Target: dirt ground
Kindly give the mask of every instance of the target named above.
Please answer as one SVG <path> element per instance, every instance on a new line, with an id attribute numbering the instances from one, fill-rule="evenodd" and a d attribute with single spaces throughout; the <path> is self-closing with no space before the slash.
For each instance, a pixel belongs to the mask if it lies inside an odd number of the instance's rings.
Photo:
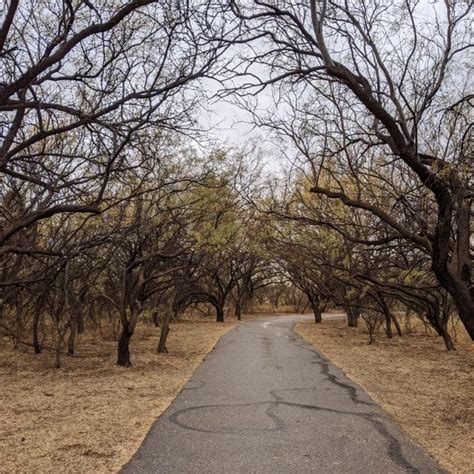
<path id="1" fill-rule="evenodd" d="M 79 340 L 77 357 L 65 357 L 63 369 L 50 369 L 54 364 L 52 355 L 46 353 L 36 356 L 11 350 L 3 340 L 0 347 L 0 473 L 47 472 L 91 473 L 116 472 L 135 452 L 155 419 L 170 403 L 220 337 L 234 326 L 234 322 L 223 323 L 186 321 L 172 324 L 168 342 L 169 354 L 156 354 L 159 330 L 150 325 L 139 327 L 132 341 L 131 351 L 133 367 L 128 369 L 116 366 L 115 340 L 104 341 L 92 335 L 85 335 Z"/>
<path id="2" fill-rule="evenodd" d="M 412 438 L 417 441 L 451 473 L 474 473 L 474 345 L 465 338 L 458 336 L 457 351 L 447 353 L 440 338 L 420 332 L 390 340 L 379 334 L 374 345 L 368 345 L 365 328 L 352 329 L 346 328 L 346 322 L 333 320 L 317 325 L 310 321 L 298 322 L 294 329 L 338 366 L 353 380 L 364 388 L 401 426 Z"/>

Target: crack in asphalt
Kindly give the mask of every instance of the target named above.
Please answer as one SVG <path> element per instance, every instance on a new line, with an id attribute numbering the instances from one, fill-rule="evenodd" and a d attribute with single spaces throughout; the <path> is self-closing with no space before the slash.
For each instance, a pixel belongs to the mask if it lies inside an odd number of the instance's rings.
<path id="1" fill-rule="evenodd" d="M 291 402 L 286 401 L 280 396 L 274 393 L 278 391 L 289 391 L 308 390 L 308 388 L 301 389 L 283 389 L 270 391 L 270 394 L 275 400 L 250 403 L 202 405 L 179 410 L 173 413 L 169 418 L 171 422 L 180 427 L 187 430 L 216 434 L 243 434 L 255 432 L 280 431 L 287 429 L 287 425 L 282 418 L 275 413 L 279 406 L 286 406 L 319 411 L 345 416 L 352 416 L 359 417 L 371 423 L 374 427 L 385 440 L 387 444 L 387 454 L 393 462 L 410 472 L 416 473 L 419 472 L 403 455 L 401 445 L 398 439 L 390 433 L 383 422 L 382 416 L 375 413 L 357 412 L 342 410 L 315 405 Z M 275 426 L 268 428 L 244 428 L 226 427 L 219 429 L 209 429 L 189 425 L 182 419 L 191 413 L 201 410 L 213 410 L 225 408 L 267 406 L 265 413 L 273 422 Z"/>
<path id="2" fill-rule="evenodd" d="M 342 410 L 316 405 L 291 402 L 286 401 L 278 392 L 318 390 L 317 386 L 316 387 L 291 388 L 271 390 L 269 394 L 274 400 L 250 403 L 239 403 L 203 405 L 182 409 L 175 412 L 169 417 L 170 421 L 183 429 L 214 434 L 242 434 L 254 432 L 279 431 L 287 429 L 287 424 L 276 412 L 280 406 L 287 406 L 307 410 L 314 410 L 330 413 L 341 416 L 352 416 L 359 417 L 371 423 L 374 427 L 385 440 L 387 445 L 387 453 L 392 461 L 409 472 L 420 472 L 403 456 L 401 444 L 398 439 L 389 432 L 379 415 L 375 413 L 359 412 Z M 185 421 L 188 414 L 201 410 L 211 410 L 230 408 L 255 407 L 257 406 L 267 406 L 264 413 L 273 422 L 274 426 L 267 428 L 263 427 L 251 428 L 224 427 L 219 429 L 211 429 L 193 426 Z M 313 359 L 313 363 L 320 366 L 320 373 L 331 383 L 345 390 L 353 403 L 373 407 L 378 407 L 374 402 L 360 400 L 356 387 L 343 382 L 330 372 L 330 362 L 321 355 L 302 339 L 292 334 L 287 338 L 301 349 L 311 352 Z M 267 337 L 258 337 L 262 344 L 265 358 L 270 358 L 272 350 L 272 339 Z M 282 369 L 280 365 L 270 364 L 273 368 Z M 200 389 L 204 384 L 197 386 L 186 389 Z"/>
<path id="3" fill-rule="evenodd" d="M 181 395 L 157 422 L 161 428 L 151 430 L 147 437 L 149 444 L 136 454 L 136 465 L 132 461 L 123 472 L 154 472 L 164 459 L 160 452 L 160 442 L 165 444 L 168 453 L 172 452 L 180 456 L 193 455 L 197 440 L 204 440 L 205 446 L 211 446 L 217 440 L 227 447 L 248 436 L 252 444 L 279 439 L 287 440 L 281 446 L 290 453 L 296 446 L 291 444 L 295 438 L 301 440 L 301 433 L 326 433 L 335 438 L 329 438 L 322 459 L 334 452 L 330 445 L 344 446 L 341 440 L 348 439 L 359 452 L 354 452 L 355 457 L 380 451 L 381 465 L 391 473 L 391 462 L 404 472 L 414 473 L 425 472 L 445 473 L 438 467 L 425 469 L 424 461 L 418 466 L 420 459 L 382 410 L 360 388 L 349 381 L 323 356 L 306 341 L 294 333 L 292 325 L 287 322 L 251 322 L 230 332 L 239 334 L 238 338 L 223 339 L 218 345 L 219 352 L 212 354 L 204 372 L 199 372 L 188 381 Z M 243 459 L 232 457 L 220 461 L 209 471 L 218 472 L 232 460 L 234 466 L 246 466 L 257 461 L 255 456 Z M 248 345 L 251 358 L 244 359 L 242 367 L 234 364 L 242 350 L 246 353 Z M 377 472 L 369 460 L 361 458 L 356 466 L 366 466 L 369 472 Z M 167 442 L 166 425 L 179 427 L 171 430 L 174 441 Z M 351 453 L 340 454 L 347 469 L 352 469 L 352 461 L 345 457 Z M 300 362 L 305 369 L 304 377 L 296 376 Z M 187 472 L 199 472 L 191 460 Z M 255 391 L 241 384 L 241 377 L 248 376 L 245 380 Z M 286 381 L 288 388 L 272 388 L 280 385 Z M 282 465 L 269 464 L 279 472 Z M 278 459 L 280 452 L 273 451 L 273 459 Z M 180 450 L 184 439 L 188 450 Z M 244 401 L 254 396 L 258 397 L 257 401 Z M 337 461 L 339 452 L 335 451 L 333 460 Z M 299 354 L 300 349 L 312 355 Z M 261 433 L 282 433 L 267 436 Z M 301 382 L 300 387 L 290 387 Z M 148 457 L 146 462 L 143 457 L 145 452 Z M 154 454 L 153 445 L 159 451 Z M 192 435 L 193 431 L 202 435 Z M 206 456 L 215 456 L 209 452 Z"/>

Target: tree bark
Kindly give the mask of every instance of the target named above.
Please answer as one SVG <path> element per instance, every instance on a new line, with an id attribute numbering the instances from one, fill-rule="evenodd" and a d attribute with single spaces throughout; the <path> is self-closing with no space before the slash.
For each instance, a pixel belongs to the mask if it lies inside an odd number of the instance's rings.
<path id="1" fill-rule="evenodd" d="M 161 329 L 160 337 L 157 350 L 158 353 L 168 353 L 167 346 L 166 348 L 166 343 L 169 332 L 169 319 L 167 316 L 163 322 L 163 325 Z"/>
<path id="2" fill-rule="evenodd" d="M 129 345 L 131 338 L 133 334 L 133 329 L 131 329 L 129 323 L 123 325 L 122 329 L 118 343 L 118 353 L 117 364 L 124 367 L 130 367 L 132 364 L 130 358 L 130 354 Z"/>
<path id="3" fill-rule="evenodd" d="M 75 351 L 76 331 L 76 325 L 74 321 L 71 321 L 70 327 L 70 331 L 69 333 L 67 354 L 71 356 L 74 355 Z"/>
<path id="4" fill-rule="evenodd" d="M 159 313 L 158 311 L 154 311 L 152 316 L 153 322 L 155 327 L 159 327 Z"/>
<path id="5" fill-rule="evenodd" d="M 386 311 L 385 316 L 386 334 L 387 338 L 393 338 L 393 335 L 391 323 L 391 316 L 389 312 L 387 312 Z"/>
<path id="6" fill-rule="evenodd" d="M 315 324 L 319 324 L 322 323 L 322 309 L 320 305 L 320 304 L 310 301 L 310 304 L 314 315 L 315 323 Z"/>
<path id="7" fill-rule="evenodd" d="M 348 327 L 352 327 L 354 328 L 358 327 L 359 310 L 357 308 L 349 307 L 344 309 L 346 309 L 348 323 Z"/>
<path id="8" fill-rule="evenodd" d="M 399 324 L 398 320 L 394 314 L 392 313 L 391 312 L 391 317 L 393 322 L 395 326 L 397 331 L 397 335 L 401 337 L 403 335 L 400 324 Z"/>
<path id="9" fill-rule="evenodd" d="M 40 354 L 42 351 L 42 347 L 39 341 L 39 326 L 41 315 L 40 311 L 36 311 L 34 316 L 33 325 L 33 345 L 35 354 Z"/>
<path id="10" fill-rule="evenodd" d="M 235 316 L 237 317 L 238 321 L 241 321 L 242 309 L 242 304 L 240 298 L 238 298 L 236 302 L 235 311 Z"/>
<path id="11" fill-rule="evenodd" d="M 216 304 L 214 306 L 216 310 L 216 321 L 219 322 L 224 322 L 225 318 L 224 313 L 224 309 L 222 305 Z"/>
<path id="12" fill-rule="evenodd" d="M 167 311 L 165 316 L 162 322 L 160 337 L 157 350 L 158 353 L 167 353 L 168 351 L 166 345 L 167 339 L 169 332 L 169 324 L 171 319 L 172 313 L 172 308 L 169 308 Z"/>

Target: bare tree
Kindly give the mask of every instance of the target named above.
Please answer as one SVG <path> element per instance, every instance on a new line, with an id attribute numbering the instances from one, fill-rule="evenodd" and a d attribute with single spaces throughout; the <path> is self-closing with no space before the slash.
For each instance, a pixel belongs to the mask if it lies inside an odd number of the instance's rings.
<path id="1" fill-rule="evenodd" d="M 247 66 L 234 75 L 251 78 L 237 93 L 244 98 L 271 85 L 277 88 L 281 111 L 286 111 L 285 100 L 293 91 L 302 110 L 317 110 L 302 121 L 290 114 L 284 121 L 300 136 L 319 128 L 320 141 L 306 151 L 315 167 L 315 180 L 311 191 L 372 214 L 398 238 L 411 240 L 430 257 L 432 269 L 441 285 L 451 294 L 468 333 L 474 339 L 474 295 L 471 276 L 473 260 L 468 237 L 472 231 L 472 170 L 469 165 L 472 137 L 469 104 L 473 97 L 469 89 L 469 71 L 462 59 L 472 47 L 469 37 L 469 17 L 473 8 L 471 2 L 439 2 L 430 6 L 417 1 L 365 2 L 324 0 L 301 3 L 282 1 L 229 2 L 240 27 L 236 42 L 253 45 L 245 51 L 249 58 L 240 60 Z M 335 183 L 320 183 L 317 166 L 344 160 L 348 150 L 347 169 L 356 161 L 370 160 L 372 171 L 394 163 L 398 176 L 390 183 L 403 196 L 406 181 L 412 181 L 415 199 L 405 206 L 412 209 L 401 221 L 365 196 L 341 188 Z M 405 224 L 418 208 L 425 208 L 432 218 L 420 235 Z M 337 144 L 323 137 L 326 129 L 331 137 L 338 133 Z M 312 108 L 308 97 L 318 97 L 317 109 Z M 365 167 L 360 163 L 350 173 L 357 174 Z M 337 123 L 341 116 L 348 117 L 344 125 Z"/>

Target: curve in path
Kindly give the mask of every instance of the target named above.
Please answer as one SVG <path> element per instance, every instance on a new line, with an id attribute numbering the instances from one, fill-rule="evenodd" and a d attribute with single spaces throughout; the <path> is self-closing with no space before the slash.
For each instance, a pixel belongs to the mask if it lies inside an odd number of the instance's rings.
<path id="1" fill-rule="evenodd" d="M 364 391 L 345 377 L 343 373 L 294 333 L 292 328 L 295 321 L 302 319 L 301 315 L 273 317 L 241 324 L 222 338 L 195 373 L 172 404 L 154 424 L 137 453 L 123 469 L 123 473 L 382 473 L 438 473 L 445 472 L 416 445 L 406 438 Z"/>

